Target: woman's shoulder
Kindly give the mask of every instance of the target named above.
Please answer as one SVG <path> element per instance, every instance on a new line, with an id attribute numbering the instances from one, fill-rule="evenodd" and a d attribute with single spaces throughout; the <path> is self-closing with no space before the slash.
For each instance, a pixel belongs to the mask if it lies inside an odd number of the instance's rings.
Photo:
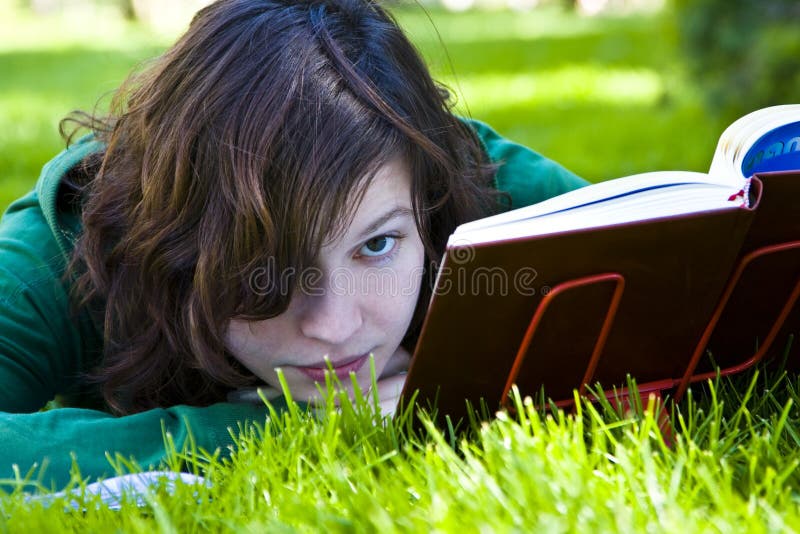
<path id="1" fill-rule="evenodd" d="M 499 165 L 495 177 L 495 186 L 497 190 L 508 193 L 511 197 L 511 209 L 530 205 L 587 185 L 587 181 L 579 177 L 560 164 L 525 146 L 505 138 L 484 122 L 465 117 L 463 121 L 473 129 L 490 161 Z"/>
<path id="2" fill-rule="evenodd" d="M 93 134 L 88 134 L 73 143 L 47 163 L 43 168 L 35 188 L 42 214 L 54 236 L 62 255 L 66 258 L 71 255 L 76 234 L 80 231 L 79 223 L 80 219 L 80 212 L 72 209 L 69 203 L 63 203 L 59 201 L 64 190 L 70 186 L 69 176 L 72 171 L 77 168 L 91 155 L 103 151 L 104 145 L 96 140 Z"/>
<path id="3" fill-rule="evenodd" d="M 75 239 L 80 229 L 80 213 L 59 201 L 69 181 L 64 178 L 89 155 L 102 150 L 102 145 L 91 136 L 87 135 L 71 145 L 45 164 L 35 185 L 29 193 L 11 203 L 0 221 L 0 252 L 4 257 L 4 264 L 7 268 L 12 256 L 18 256 L 22 259 L 30 260 L 33 256 L 46 261 L 59 271 L 64 269 L 73 248 Z M 26 252 L 20 256 L 21 251 Z"/>
<path id="4" fill-rule="evenodd" d="M 33 189 L 10 205 L 0 220 L 0 385 L 3 389 L 0 399 L 0 411 L 36 410 L 55 393 L 62 393 L 70 389 L 72 380 L 84 371 L 89 348 L 93 349 L 96 337 L 91 324 L 83 314 L 76 319 L 71 312 L 68 283 L 63 279 L 79 217 L 60 209 L 57 204 L 58 191 L 63 177 L 95 147 L 84 143 L 75 144 L 57 156 L 46 165 Z"/>
<path id="5" fill-rule="evenodd" d="M 74 242 L 80 229 L 80 213 L 66 210 L 58 205 L 59 190 L 67 173 L 89 154 L 98 149 L 99 144 L 87 136 L 63 151 L 45 165 L 34 187 L 25 195 L 11 203 L 0 220 L 0 302 L 10 304 L 26 295 L 28 299 L 34 298 L 40 303 L 53 304 L 52 309 L 56 307 L 56 301 L 63 300 L 67 290 L 62 279 L 74 246 Z"/>

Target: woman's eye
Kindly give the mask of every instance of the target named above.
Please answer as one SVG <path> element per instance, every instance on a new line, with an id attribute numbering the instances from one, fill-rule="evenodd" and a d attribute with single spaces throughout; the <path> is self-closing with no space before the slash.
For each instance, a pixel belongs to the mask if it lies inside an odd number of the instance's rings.
<path id="1" fill-rule="evenodd" d="M 364 245 L 359 249 L 359 254 L 363 256 L 373 257 L 385 255 L 393 249 L 395 245 L 396 237 L 385 235 L 372 238 L 364 243 Z"/>

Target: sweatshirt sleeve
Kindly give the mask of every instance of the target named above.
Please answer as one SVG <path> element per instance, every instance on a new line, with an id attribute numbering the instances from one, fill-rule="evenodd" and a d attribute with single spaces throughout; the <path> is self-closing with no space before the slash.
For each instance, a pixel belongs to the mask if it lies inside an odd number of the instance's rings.
<path id="1" fill-rule="evenodd" d="M 83 479 L 106 478 L 117 474 L 107 458 L 120 456 L 146 470 L 156 468 L 166 459 L 167 453 L 163 432 L 169 433 L 179 453 L 189 442 L 190 436 L 197 448 L 212 452 L 219 448 L 225 457 L 234 441 L 230 434 L 249 422 L 263 424 L 268 414 L 266 407 L 246 404 L 219 403 L 208 407 L 177 406 L 151 410 L 128 416 L 116 417 L 102 411 L 73 408 L 61 408 L 29 414 L 0 413 L 0 489 L 10 489 L 11 485 L 1 482 L 13 480 L 16 465 L 23 478 L 33 468 L 32 480 L 40 480 L 46 488 L 61 489 L 70 481 L 70 471 L 74 461 Z"/>
<path id="2" fill-rule="evenodd" d="M 96 335 L 92 336 L 85 320 L 71 315 L 67 284 L 61 280 L 66 262 L 53 233 L 42 213 L 36 192 L 32 192 L 11 204 L 0 222 L 0 412 L 32 412 L 40 409 L 57 394 L 72 395 L 81 375 L 91 364 L 89 360 L 96 356 Z"/>
<path id="3" fill-rule="evenodd" d="M 508 193 L 511 198 L 510 210 L 530 205 L 587 185 L 587 181 L 579 177 L 559 164 L 524 146 L 502 137 L 488 125 L 473 119 L 463 119 L 476 133 L 490 161 L 499 165 L 495 178 L 495 186 L 497 190 Z"/>

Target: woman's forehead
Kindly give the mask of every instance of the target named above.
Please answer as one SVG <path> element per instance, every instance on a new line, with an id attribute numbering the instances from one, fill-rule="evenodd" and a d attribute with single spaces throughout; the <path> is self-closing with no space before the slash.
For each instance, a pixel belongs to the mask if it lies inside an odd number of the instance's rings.
<path id="1" fill-rule="evenodd" d="M 360 190 L 352 193 L 345 208 L 350 213 L 342 214 L 343 220 L 339 221 L 339 236 L 333 236 L 333 243 L 368 238 L 370 233 L 378 230 L 382 223 L 400 217 L 413 217 L 411 192 L 412 186 L 410 167 L 404 158 L 394 157 L 379 167 L 373 175 Z"/>

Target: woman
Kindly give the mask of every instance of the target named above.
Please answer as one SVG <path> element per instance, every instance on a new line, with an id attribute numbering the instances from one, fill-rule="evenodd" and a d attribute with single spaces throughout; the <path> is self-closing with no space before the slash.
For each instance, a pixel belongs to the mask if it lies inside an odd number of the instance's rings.
<path id="1" fill-rule="evenodd" d="M 11 476 L 12 463 L 25 469 L 47 457 L 46 481 L 65 484 L 74 455 L 84 477 L 111 474 L 105 453 L 133 456 L 141 466 L 156 465 L 163 456 L 162 423 L 180 448 L 191 430 L 198 446 L 211 450 L 229 443 L 228 428 L 246 420 L 263 420 L 266 407 L 225 401 L 231 392 L 258 384 L 278 387 L 276 368 L 281 368 L 295 399 L 312 399 L 328 365 L 343 379 L 353 370 L 362 386 L 369 386 L 368 355 L 374 355 L 379 398 L 388 411 L 394 405 L 431 289 L 429 281 L 449 235 L 458 224 L 505 209 L 533 203 L 583 185 L 583 181 L 549 160 L 499 137 L 485 125 L 451 115 L 447 92 L 436 85 L 411 44 L 384 10 L 370 0 L 222 0 L 200 11 L 181 40 L 142 72 L 132 76 L 116 94 L 109 117 L 72 116 L 92 131 L 46 165 L 34 191 L 11 205 L 0 224 L 0 386 L 0 448 L 4 451 L 0 477 Z M 36 412 L 57 394 L 70 408 Z"/>

